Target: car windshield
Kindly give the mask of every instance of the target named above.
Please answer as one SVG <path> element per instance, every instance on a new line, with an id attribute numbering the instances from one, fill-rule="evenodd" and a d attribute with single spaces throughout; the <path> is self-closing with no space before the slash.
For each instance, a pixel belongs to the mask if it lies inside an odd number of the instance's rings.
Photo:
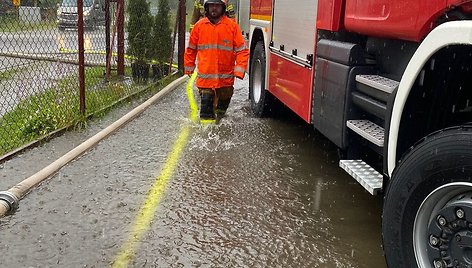
<path id="1" fill-rule="evenodd" d="M 62 5 L 64 7 L 76 7 L 77 5 L 77 0 L 63 0 Z M 92 6 L 93 2 L 93 0 L 84 0 L 83 3 L 84 7 L 88 7 Z"/>

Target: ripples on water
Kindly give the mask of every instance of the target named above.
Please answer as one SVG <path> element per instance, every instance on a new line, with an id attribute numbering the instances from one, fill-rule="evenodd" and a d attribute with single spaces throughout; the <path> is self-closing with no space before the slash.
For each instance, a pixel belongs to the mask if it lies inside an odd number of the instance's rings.
<path id="1" fill-rule="evenodd" d="M 318 161 L 330 165 L 331 159 L 317 156 L 306 159 L 300 158 L 319 153 L 315 151 L 307 153 L 303 151 L 314 149 L 300 147 L 296 139 L 305 134 L 290 126 L 264 119 L 253 118 L 249 112 L 249 104 L 244 95 L 236 95 L 231 104 L 228 114 L 219 124 L 201 126 L 196 124 L 192 126 L 193 131 L 186 150 L 162 210 L 166 215 L 159 216 L 149 238 L 154 237 L 153 248 L 159 249 L 160 258 L 153 262 L 162 265 L 178 264 L 211 267 L 355 267 L 350 260 L 351 247 L 334 234 L 331 218 L 320 206 L 321 193 L 330 183 L 322 180 L 326 174 L 320 170 L 318 164 L 312 163 L 311 167 L 306 167 L 307 161 Z M 295 134 L 293 142 L 285 138 Z"/>
<path id="2" fill-rule="evenodd" d="M 22 203 L 21 213 L 0 223 L 0 248 L 9 254 L 0 262 L 11 267 L 19 266 L 13 264 L 72 267 L 87 266 L 105 267 L 110 264 L 129 234 L 136 214 L 167 157 L 181 128 L 191 126 L 190 139 L 148 231 L 142 240 L 130 267 L 382 267 L 381 262 L 369 260 L 371 256 L 382 260 L 378 235 L 378 222 L 364 214 L 369 213 L 378 218 L 378 212 L 367 194 L 338 169 L 334 152 L 324 139 L 317 136 L 303 123 L 292 118 L 262 119 L 252 117 L 244 83 L 238 85 L 227 116 L 218 125 L 202 126 L 190 122 L 187 116 L 187 102 L 184 89 L 171 94 L 130 124 L 86 154 L 63 169 L 53 178 L 32 192 Z"/>

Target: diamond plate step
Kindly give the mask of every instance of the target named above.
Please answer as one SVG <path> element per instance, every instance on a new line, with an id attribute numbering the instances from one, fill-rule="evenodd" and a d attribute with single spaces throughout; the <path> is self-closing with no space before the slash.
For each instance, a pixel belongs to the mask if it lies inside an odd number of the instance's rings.
<path id="1" fill-rule="evenodd" d="M 356 75 L 356 81 L 364 84 L 382 91 L 389 94 L 392 93 L 399 84 L 400 83 L 396 81 L 388 78 L 377 75 Z"/>
<path id="2" fill-rule="evenodd" d="M 348 120 L 346 124 L 348 128 L 349 128 L 364 138 L 368 140 L 374 144 L 380 147 L 383 147 L 384 143 L 384 128 L 368 120 Z"/>
<path id="3" fill-rule="evenodd" d="M 340 160 L 339 165 L 342 168 L 362 185 L 367 191 L 373 195 L 376 195 L 380 193 L 382 189 L 383 179 L 382 175 L 362 160 Z"/>

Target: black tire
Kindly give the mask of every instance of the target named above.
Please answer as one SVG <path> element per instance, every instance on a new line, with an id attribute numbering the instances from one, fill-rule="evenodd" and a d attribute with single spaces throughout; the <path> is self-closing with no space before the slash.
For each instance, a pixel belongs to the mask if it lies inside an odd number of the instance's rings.
<path id="1" fill-rule="evenodd" d="M 274 99 L 274 98 L 266 89 L 265 81 L 266 71 L 266 58 L 264 44 L 262 41 L 256 42 L 256 45 L 253 54 L 251 58 L 250 66 L 249 87 L 249 96 L 251 104 L 251 108 L 255 116 L 259 117 L 268 116 Z"/>
<path id="2" fill-rule="evenodd" d="M 422 267 L 456 267 L 453 263 L 455 259 L 460 264 L 469 264 L 465 266 L 460 265 L 457 267 L 470 267 L 469 257 L 464 255 L 465 250 L 456 240 L 458 233 L 471 242 L 472 220 L 472 199 L 463 197 L 468 196 L 472 197 L 472 127 L 463 126 L 441 130 L 425 138 L 414 147 L 404 158 L 395 170 L 385 195 L 382 220 L 383 244 L 387 262 L 389 267 L 399 268 Z M 465 210 L 465 216 L 461 219 L 459 209 Z"/>

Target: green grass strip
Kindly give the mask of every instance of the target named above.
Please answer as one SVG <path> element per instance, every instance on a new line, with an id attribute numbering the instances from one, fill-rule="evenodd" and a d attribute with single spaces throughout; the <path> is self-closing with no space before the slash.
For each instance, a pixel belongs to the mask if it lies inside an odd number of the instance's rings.
<path id="1" fill-rule="evenodd" d="M 103 116 L 110 106 L 114 105 L 123 100 L 125 96 L 129 96 L 135 94 L 143 85 L 137 84 L 125 85 L 117 78 L 112 77 L 108 83 L 104 83 L 103 76 L 105 69 L 104 67 L 92 67 L 85 70 L 86 92 L 86 116 L 81 115 L 79 109 L 79 86 L 76 74 L 72 74 L 57 81 L 55 85 L 42 92 L 30 96 L 18 103 L 13 110 L 9 111 L 0 118 L 0 155 L 2 155 L 61 128 L 73 126 L 81 126 L 86 124 L 86 118 L 88 115 Z M 170 79 L 163 79 L 162 84 L 169 83 Z"/>

